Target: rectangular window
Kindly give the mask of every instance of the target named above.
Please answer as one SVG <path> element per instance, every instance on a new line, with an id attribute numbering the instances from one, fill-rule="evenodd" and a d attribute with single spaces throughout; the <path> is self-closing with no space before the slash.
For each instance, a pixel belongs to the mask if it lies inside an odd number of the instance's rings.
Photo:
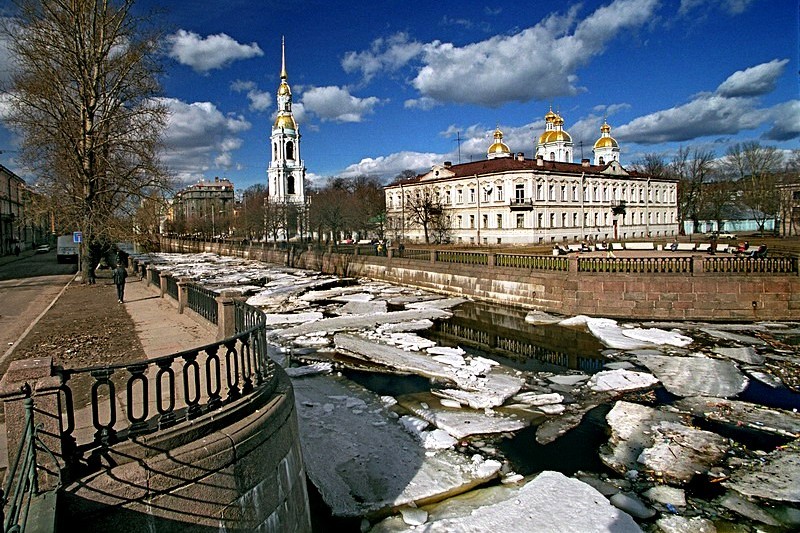
<path id="1" fill-rule="evenodd" d="M 497 228 L 502 228 L 503 226 L 502 217 L 503 219 L 502 214 L 497 214 L 496 216 Z"/>
<path id="2" fill-rule="evenodd" d="M 543 226 L 543 214 L 541 213 L 540 212 L 537 216 L 537 226 L 538 228 L 542 228 Z"/>
<path id="3" fill-rule="evenodd" d="M 555 186 L 551 184 L 548 188 L 548 200 L 551 201 L 555 201 Z"/>
<path id="4" fill-rule="evenodd" d="M 482 226 L 484 229 L 488 228 L 488 215 L 484 214 L 483 216 L 482 214 Z"/>
<path id="5" fill-rule="evenodd" d="M 567 200 L 567 189 L 566 185 L 562 185 L 561 188 L 561 194 L 560 201 L 562 201 L 562 202 Z"/>
<path id="6" fill-rule="evenodd" d="M 470 229 L 475 229 L 475 215 L 470 215 L 469 219 L 470 223 Z"/>
<path id="7" fill-rule="evenodd" d="M 463 217 L 460 215 L 458 215 L 457 218 L 457 228 L 462 228 L 463 221 Z"/>
<path id="8" fill-rule="evenodd" d="M 496 191 L 497 189 L 497 192 L 496 197 L 497 201 L 502 202 L 504 201 L 504 187 L 502 186 L 497 186 Z"/>
<path id="9" fill-rule="evenodd" d="M 516 226 L 519 230 L 524 228 L 524 214 L 518 213 L 516 216 Z"/>
<path id="10" fill-rule="evenodd" d="M 463 191 L 462 189 L 458 189 L 456 195 L 456 200 L 457 204 L 462 204 L 463 202 Z"/>
<path id="11" fill-rule="evenodd" d="M 474 188 L 470 188 L 469 191 L 469 202 L 471 203 L 475 203 L 476 201 L 476 196 L 475 192 L 476 192 Z"/>
<path id="12" fill-rule="evenodd" d="M 555 215 L 556 214 L 552 213 L 550 215 L 550 226 L 551 228 L 555 228 L 556 226 L 556 220 Z"/>
<path id="13" fill-rule="evenodd" d="M 541 201 L 544 200 L 544 186 L 541 184 L 537 184 L 536 187 L 536 197 L 537 201 Z"/>
<path id="14" fill-rule="evenodd" d="M 446 190 L 445 193 L 445 202 L 447 205 L 451 205 L 451 192 L 450 190 Z"/>
<path id="15" fill-rule="evenodd" d="M 572 189 L 572 201 L 575 202 L 579 201 L 578 188 L 577 186 L 573 186 Z"/>
<path id="16" fill-rule="evenodd" d="M 519 184 L 515 186 L 515 202 L 519 204 L 524 202 L 525 196 L 524 186 L 523 184 Z"/>

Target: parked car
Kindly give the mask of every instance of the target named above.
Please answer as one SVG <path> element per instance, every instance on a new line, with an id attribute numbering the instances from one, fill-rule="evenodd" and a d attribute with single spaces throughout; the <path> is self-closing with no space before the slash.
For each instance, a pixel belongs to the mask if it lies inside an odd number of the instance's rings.
<path id="1" fill-rule="evenodd" d="M 37 253 L 49 253 L 51 249 L 51 248 L 49 244 L 45 244 L 37 247 L 35 251 Z"/>
<path id="2" fill-rule="evenodd" d="M 716 232 L 711 232 L 704 235 L 708 238 L 715 238 L 719 240 L 722 239 L 734 240 L 737 238 L 736 234 L 729 233 L 725 232 L 718 232 L 714 231 Z"/>

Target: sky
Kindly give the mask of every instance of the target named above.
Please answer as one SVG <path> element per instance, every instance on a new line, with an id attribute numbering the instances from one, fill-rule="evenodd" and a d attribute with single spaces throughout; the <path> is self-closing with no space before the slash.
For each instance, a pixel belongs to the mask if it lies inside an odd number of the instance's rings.
<path id="1" fill-rule="evenodd" d="M 153 12 L 166 31 L 161 51 L 163 99 L 170 110 L 163 161 L 183 185 L 217 177 L 231 179 L 237 191 L 265 181 L 270 155 L 269 138 L 275 115 L 281 63 L 281 41 L 285 38 L 285 58 L 295 117 L 301 134 L 300 151 L 310 183 L 321 186 L 329 177 L 368 175 L 387 183 L 405 170 L 423 172 L 445 161 L 466 162 L 485 158 L 497 127 L 512 151 L 532 157 L 549 108 L 559 113 L 575 144 L 575 158 L 590 158 L 604 119 L 612 126 L 611 134 L 620 144 L 623 167 L 655 152 L 669 159 L 680 148 L 710 150 L 721 157 L 732 144 L 753 140 L 786 151 L 800 148 L 799 7 L 797 0 L 730 0 L 480 1 L 348 0 L 225 0 L 137 0 L 134 12 L 143 15 Z M 19 139 L 0 125 L 0 163 L 29 180 L 36 179 L 16 164 L 14 149 Z M 0 79 L 11 58 L 0 41 Z M 11 10 L 0 0 L 0 15 L 10 16 Z"/>

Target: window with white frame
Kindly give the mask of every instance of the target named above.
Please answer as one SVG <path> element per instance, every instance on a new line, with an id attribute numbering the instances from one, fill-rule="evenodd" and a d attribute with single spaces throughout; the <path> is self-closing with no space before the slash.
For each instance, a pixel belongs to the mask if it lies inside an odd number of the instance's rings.
<path id="1" fill-rule="evenodd" d="M 516 213 L 516 228 L 521 229 L 525 228 L 524 227 L 524 214 L 520 213 Z"/>

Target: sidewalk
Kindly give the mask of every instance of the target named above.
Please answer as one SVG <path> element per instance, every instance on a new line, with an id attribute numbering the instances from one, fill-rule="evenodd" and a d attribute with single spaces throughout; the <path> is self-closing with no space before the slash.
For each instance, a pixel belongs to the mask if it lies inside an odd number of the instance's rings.
<path id="1" fill-rule="evenodd" d="M 135 324 L 137 334 L 149 359 L 216 342 L 217 326 L 198 318 L 194 318 L 188 314 L 179 314 L 176 301 L 167 295 L 160 297 L 160 290 L 153 286 L 149 286 L 135 275 L 129 276 L 125 288 L 125 308 Z"/>

